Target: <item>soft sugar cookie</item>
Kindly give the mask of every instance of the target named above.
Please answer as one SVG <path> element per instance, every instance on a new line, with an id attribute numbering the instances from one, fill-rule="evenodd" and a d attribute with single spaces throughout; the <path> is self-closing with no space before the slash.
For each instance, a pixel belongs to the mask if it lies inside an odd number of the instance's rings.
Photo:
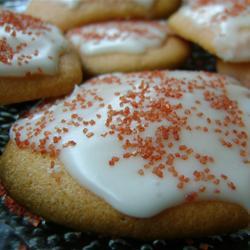
<path id="1" fill-rule="evenodd" d="M 45 97 L 59 96 L 70 92 L 75 84 L 79 83 L 82 79 L 81 64 L 76 53 L 58 29 L 58 28 L 33 17 L 21 14 L 16 14 L 9 11 L 1 11 L 0 16 L 0 90 L 0 104 L 7 104 L 38 99 Z"/>
<path id="2" fill-rule="evenodd" d="M 80 230 L 94 231 L 100 233 L 146 239 L 188 237 L 229 232 L 247 226 L 250 206 L 249 182 L 250 170 L 249 165 L 250 103 L 249 90 L 238 85 L 236 80 L 215 74 L 177 71 L 157 71 L 132 74 L 116 74 L 104 75 L 90 80 L 75 89 L 72 94 L 62 99 L 44 103 L 31 110 L 29 114 L 16 122 L 12 127 L 10 134 L 11 139 L 1 159 L 0 168 L 0 176 L 10 195 L 33 212 L 55 222 Z"/>
<path id="3" fill-rule="evenodd" d="M 243 83 L 246 87 L 250 88 L 250 62 L 246 63 L 230 63 L 224 62 L 220 60 L 217 60 L 217 71 L 220 73 L 232 76 L 234 77 Z"/>
<path id="4" fill-rule="evenodd" d="M 180 0 L 167 1 L 163 0 L 69 0 L 32 0 L 28 7 L 27 12 L 32 15 L 46 20 L 56 25 L 65 31 L 75 27 L 94 22 L 111 20 L 116 19 L 141 18 L 162 18 L 166 17 L 177 9 L 180 4 Z"/>
<path id="5" fill-rule="evenodd" d="M 107 22 L 87 25 L 70 31 L 67 36 L 72 43 L 81 54 L 82 62 L 85 71 L 91 75 L 96 75 L 104 73 L 117 72 L 131 72 L 156 69 L 174 68 L 182 64 L 184 60 L 188 57 L 190 51 L 188 43 L 177 37 L 169 31 L 166 21 L 118 21 L 114 22 Z"/>
<path id="6" fill-rule="evenodd" d="M 210 1 L 196 0 L 189 0 L 169 20 L 169 26 L 179 35 L 198 44 L 202 47 L 225 61 L 232 62 L 250 62 L 250 5 L 248 0 L 214 0 Z"/>

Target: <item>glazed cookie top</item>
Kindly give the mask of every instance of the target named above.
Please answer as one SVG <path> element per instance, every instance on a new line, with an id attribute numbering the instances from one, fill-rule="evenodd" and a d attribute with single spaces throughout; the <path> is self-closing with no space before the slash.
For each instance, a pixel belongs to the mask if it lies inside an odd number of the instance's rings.
<path id="1" fill-rule="evenodd" d="M 216 74 L 175 71 L 157 71 L 151 72 L 128 74 L 116 74 L 104 75 L 88 81 L 80 87 L 76 87 L 72 94 L 63 99 L 48 103 L 44 103 L 34 109 L 24 118 L 15 123 L 11 131 L 11 138 L 21 148 L 31 148 L 33 151 L 51 155 L 51 171 L 60 171 L 60 167 L 55 164 L 54 157 L 59 157 L 70 174 L 82 185 L 101 197 L 118 210 L 131 216 L 140 217 L 150 217 L 166 209 L 182 203 L 200 200 L 222 200 L 238 203 L 250 210 L 250 150 L 249 146 L 250 124 L 250 91 L 242 87 L 235 85 L 236 81 Z"/>
<path id="2" fill-rule="evenodd" d="M 59 3 L 61 3 L 70 8 L 73 8 L 77 7 L 80 3 L 90 3 L 97 2 L 95 3 L 102 2 L 104 1 L 102 0 L 95 0 L 97 1 L 89 0 L 53 0 L 56 1 Z M 145 7 L 151 7 L 154 2 L 154 0 L 109 0 L 110 3 L 115 2 L 113 3 L 122 2 L 133 2 L 141 5 Z"/>
<path id="3" fill-rule="evenodd" d="M 57 72 L 59 64 L 59 58 L 67 46 L 67 42 L 61 33 L 58 28 L 42 21 L 39 19 L 26 15 L 13 13 L 9 11 L 1 11 L 0 16 L 0 51 L 1 49 L 0 58 L 0 76 L 5 77 L 12 77 L 10 76 L 18 77 L 27 76 L 33 74 L 40 74 L 51 75 Z"/>
<path id="4" fill-rule="evenodd" d="M 109 22 L 94 24 L 87 25 L 73 30 L 68 33 L 68 36 L 70 40 L 75 46 L 79 48 L 82 53 L 88 55 L 93 55 L 107 53 L 123 52 L 128 53 L 142 53 L 149 48 L 161 46 L 161 45 L 167 37 L 168 29 L 166 21 L 115 21 L 113 22 Z"/>
<path id="5" fill-rule="evenodd" d="M 201 28 L 208 27 L 214 34 L 214 41 L 213 41 L 216 52 L 219 57 L 226 61 L 232 61 L 239 62 L 250 61 L 250 5 L 249 0 L 189 0 L 180 10 L 181 14 L 191 19 L 194 25 L 200 26 Z"/>

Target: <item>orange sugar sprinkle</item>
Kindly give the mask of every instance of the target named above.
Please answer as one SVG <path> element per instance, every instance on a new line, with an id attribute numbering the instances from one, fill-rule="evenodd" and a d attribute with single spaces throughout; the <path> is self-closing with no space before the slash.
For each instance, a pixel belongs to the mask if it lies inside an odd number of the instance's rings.
<path id="1" fill-rule="evenodd" d="M 162 164 L 160 164 L 160 165 L 156 167 L 153 169 L 153 173 L 157 176 L 161 178 L 165 177 L 164 176 L 163 169 L 166 167 Z"/>
<path id="2" fill-rule="evenodd" d="M 206 163 L 207 165 L 208 160 L 208 156 L 203 156 L 199 158 L 200 163 L 205 165 Z"/>
<path id="3" fill-rule="evenodd" d="M 184 160 L 188 160 L 189 157 L 186 155 L 181 155 L 181 159 Z"/>
<path id="4" fill-rule="evenodd" d="M 222 192 L 218 189 L 215 189 L 214 192 L 216 194 L 220 194 Z"/>
<path id="5" fill-rule="evenodd" d="M 226 147 L 230 148 L 234 145 L 230 142 L 226 141 L 223 139 L 221 139 L 221 144 Z"/>
<path id="6" fill-rule="evenodd" d="M 183 189 L 184 187 L 184 183 L 183 182 L 179 182 L 177 185 L 178 190 L 179 189 Z"/>
<path id="7" fill-rule="evenodd" d="M 217 133 L 222 133 L 222 130 L 217 128 L 217 129 L 214 130 L 216 134 Z"/>
<path id="8" fill-rule="evenodd" d="M 185 201 L 188 202 L 195 202 L 193 201 L 197 200 L 198 196 L 197 192 L 192 192 L 188 194 L 187 194 L 185 198 Z"/>
<path id="9" fill-rule="evenodd" d="M 39 19 L 26 15 L 22 14 L 18 14 L 10 11 L 2 10 L 0 16 L 0 26 L 5 26 L 5 32 L 10 34 L 14 39 L 17 35 L 17 31 L 21 31 L 24 34 L 31 36 L 34 34 L 28 30 L 32 29 L 36 29 L 36 33 L 33 35 L 39 36 L 43 33 L 37 30 L 43 30 L 50 31 L 50 27 L 45 23 Z M 13 49 L 9 43 L 8 43 L 6 38 L 2 38 L 4 39 L 0 39 L 0 62 L 4 64 L 11 64 L 14 56 L 21 52 L 26 46 L 27 48 L 27 43 L 21 43 L 17 44 Z M 17 56 L 18 64 L 20 67 L 24 64 L 28 64 L 33 57 L 33 53 L 30 55 L 24 55 L 22 54 Z M 42 74 L 43 72 L 40 67 L 36 70 L 38 74 Z M 38 51 L 34 51 L 34 56 L 38 56 Z M 31 72 L 26 72 L 26 76 L 31 76 Z M 36 39 L 33 36 L 32 40 Z"/>
<path id="10" fill-rule="evenodd" d="M 65 133 L 66 133 L 70 130 L 69 129 L 64 127 L 63 129 L 62 127 L 62 131 Z"/>
<path id="11" fill-rule="evenodd" d="M 206 132 L 208 132 L 208 128 L 207 127 L 203 127 L 203 131 Z"/>
<path id="12" fill-rule="evenodd" d="M 73 119 L 77 119 L 78 118 L 78 114 L 72 114 L 71 117 Z"/>
<path id="13" fill-rule="evenodd" d="M 89 132 L 85 135 L 89 138 L 90 138 L 95 135 L 94 134 L 93 132 Z"/>
<path id="14" fill-rule="evenodd" d="M 204 193 L 206 190 L 206 188 L 207 187 L 203 186 L 199 188 L 199 192 Z"/>
<path id="15" fill-rule="evenodd" d="M 72 140 L 68 141 L 68 142 L 63 144 L 63 146 L 64 148 L 72 146 L 75 146 L 76 144 L 76 142 Z"/>
<path id="16" fill-rule="evenodd" d="M 236 190 L 236 187 L 234 183 L 232 182 L 228 182 L 227 184 L 230 189 L 232 190 Z"/>
<path id="17" fill-rule="evenodd" d="M 247 157 L 248 154 L 247 151 L 241 150 L 240 152 L 240 156 L 245 157 Z"/>
<path id="18" fill-rule="evenodd" d="M 209 168 L 205 168 L 204 171 L 204 172 L 208 174 L 210 171 L 210 169 Z"/>
<path id="19" fill-rule="evenodd" d="M 193 149 L 189 148 L 186 150 L 187 155 L 188 154 L 192 154 L 193 153 Z"/>
<path id="20" fill-rule="evenodd" d="M 184 151 L 187 149 L 187 146 L 183 145 L 180 145 L 179 148 L 179 150 Z"/>
<path id="21" fill-rule="evenodd" d="M 139 169 L 138 172 L 139 175 L 143 176 L 144 174 L 144 170 L 143 169 Z"/>
<path id="22" fill-rule="evenodd" d="M 223 180 L 227 180 L 228 178 L 226 175 L 222 174 L 221 173 L 221 177 Z"/>
<path id="23" fill-rule="evenodd" d="M 109 162 L 110 167 L 111 166 L 113 166 L 119 161 L 119 157 L 112 157 L 112 158 Z"/>
<path id="24" fill-rule="evenodd" d="M 124 154 L 123 153 L 123 158 L 128 158 L 132 156 L 134 154 L 132 154 L 128 152 Z"/>
<path id="25" fill-rule="evenodd" d="M 14 26 L 16 30 L 26 31 L 28 28 L 32 29 L 49 30 L 49 27 L 41 20 L 28 15 L 22 14 L 17 14 L 13 12 L 9 11 L 2 11 L 0 17 L 0 26 L 2 26 L 8 23 L 9 24 Z"/>
<path id="26" fill-rule="evenodd" d="M 14 56 L 14 52 L 10 45 L 9 45 L 5 39 L 0 39 L 0 62 L 2 62 L 4 64 L 11 64 L 11 62 Z"/>
<path id="27" fill-rule="evenodd" d="M 61 140 L 61 136 L 54 136 L 53 138 L 53 142 L 56 143 L 57 143 Z"/>
<path id="28" fill-rule="evenodd" d="M 169 165 L 173 165 L 175 157 L 173 156 L 175 155 L 170 154 L 167 156 L 167 160 L 166 164 Z"/>

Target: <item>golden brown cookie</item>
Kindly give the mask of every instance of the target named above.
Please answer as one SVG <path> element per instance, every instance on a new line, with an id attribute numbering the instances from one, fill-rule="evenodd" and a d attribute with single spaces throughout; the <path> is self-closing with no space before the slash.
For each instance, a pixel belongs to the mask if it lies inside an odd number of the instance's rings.
<path id="1" fill-rule="evenodd" d="M 48 21 L 58 26 L 64 31 L 89 23 L 112 20 L 115 19 L 142 18 L 162 18 L 166 17 L 177 9 L 180 4 L 180 0 L 169 1 L 161 0 L 124 0 L 78 0 L 66 3 L 68 1 L 59 0 L 55 1 L 45 0 L 32 0 L 26 12 L 30 14 Z"/>
<path id="2" fill-rule="evenodd" d="M 164 211 L 160 214 L 154 217 L 146 219 L 138 219 L 127 216 L 118 212 L 100 198 L 79 185 L 68 173 L 62 165 L 62 171 L 58 174 L 50 174 L 49 172 L 51 159 L 47 156 L 43 156 L 39 154 L 35 154 L 28 150 L 21 150 L 12 142 L 8 146 L 4 155 L 0 160 L 0 175 L 3 182 L 9 193 L 15 200 L 24 205 L 31 211 L 49 220 L 78 230 L 98 232 L 107 235 L 126 236 L 144 239 L 172 238 L 197 237 L 225 232 L 230 232 L 247 226 L 248 222 L 248 213 L 240 206 L 232 203 L 219 201 L 204 201 L 193 203 L 187 203 Z M 55 164 L 61 164 L 59 161 Z"/>
<path id="3" fill-rule="evenodd" d="M 250 9 L 249 2 L 245 0 L 240 0 L 236 1 L 230 0 L 225 1 L 223 0 L 210 1 L 188 0 L 179 10 L 170 17 L 169 21 L 169 25 L 178 35 L 199 45 L 211 53 L 228 62 L 246 62 L 250 61 L 250 35 L 249 31 L 250 25 L 249 26 Z"/>
<path id="4" fill-rule="evenodd" d="M 92 231 L 109 235 L 127 236 L 144 239 L 192 237 L 228 232 L 246 227 L 248 223 L 249 199 L 249 154 L 247 150 L 249 134 L 249 90 L 238 86 L 236 80 L 221 75 L 202 72 L 168 71 L 154 71 L 141 73 L 104 75 L 94 78 L 75 88 L 71 95 L 62 99 L 41 104 L 12 126 L 10 134 L 11 139 L 0 159 L 0 177 L 10 195 L 33 212 L 57 223 L 80 230 Z"/>
<path id="5" fill-rule="evenodd" d="M 79 57 L 57 28 L 38 19 L 25 15 L 17 14 L 7 11 L 3 11 L 0 15 L 0 41 L 1 45 L 0 68 L 0 104 L 9 104 L 33 100 L 46 97 L 51 97 L 60 96 L 70 92 L 76 84 L 80 83 L 82 79 L 82 71 Z"/>
<path id="6" fill-rule="evenodd" d="M 133 72 L 147 70 L 174 68 L 178 67 L 183 63 L 190 53 L 189 44 L 183 40 L 177 37 L 169 30 L 165 21 L 118 21 L 87 25 L 70 31 L 67 36 L 72 43 L 79 52 L 81 56 L 83 67 L 86 72 L 91 75 L 95 75 L 114 72 Z"/>
<path id="7" fill-rule="evenodd" d="M 221 60 L 217 60 L 217 71 L 220 73 L 232 76 L 239 80 L 240 81 L 246 86 L 249 88 L 250 88 L 250 63 L 230 63 L 224 62 Z"/>

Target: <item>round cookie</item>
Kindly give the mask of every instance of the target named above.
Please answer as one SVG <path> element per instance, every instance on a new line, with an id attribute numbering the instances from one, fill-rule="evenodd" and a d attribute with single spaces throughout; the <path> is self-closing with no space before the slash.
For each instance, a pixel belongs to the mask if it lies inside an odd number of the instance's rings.
<path id="1" fill-rule="evenodd" d="M 161 0 L 89 0 L 74 0 L 70 1 L 60 0 L 56 0 L 52 1 L 48 0 L 33 0 L 29 5 L 27 11 L 30 14 L 48 21 L 56 25 L 65 31 L 88 23 L 117 19 L 140 18 L 162 18 L 166 17 L 177 9 L 180 4 L 180 0 L 169 1 Z"/>
<path id="2" fill-rule="evenodd" d="M 51 174 L 47 171 L 50 169 L 50 158 L 39 154 L 35 154 L 28 150 L 21 150 L 13 143 L 9 143 L 6 149 L 4 156 L 0 159 L 1 177 L 8 192 L 17 201 L 34 213 L 41 215 L 46 219 L 81 231 L 91 231 L 101 233 L 105 235 L 126 236 L 144 239 L 173 238 L 196 237 L 231 232 L 247 226 L 248 216 L 246 212 L 241 206 L 231 203 L 219 201 L 204 201 L 193 203 L 188 203 L 168 209 L 153 218 L 141 219 L 130 217 L 122 214 L 118 212 L 100 198 L 79 185 L 68 173 L 63 166 L 59 174 L 55 173 Z"/>
<path id="3" fill-rule="evenodd" d="M 217 60 L 217 71 L 220 73 L 232 76 L 234 77 L 243 83 L 246 87 L 250 88 L 250 62 L 246 63 L 230 63 L 224 62 L 221 60 Z"/>
<path id="4" fill-rule="evenodd" d="M 118 21 L 114 22 L 109 22 L 93 24 L 88 25 L 69 31 L 67 36 L 72 43 L 80 53 L 84 69 L 88 74 L 93 75 L 114 72 L 133 72 L 147 70 L 174 68 L 182 64 L 188 56 L 190 52 L 189 44 L 176 36 L 169 31 L 166 21 Z"/>
<path id="5" fill-rule="evenodd" d="M 42 104 L 31 110 L 29 114 L 14 124 L 10 133 L 11 139 L 0 161 L 0 176 L 9 193 L 18 201 L 32 211 L 52 221 L 80 230 L 86 230 L 113 235 L 134 237 L 143 239 L 193 237 L 233 231 L 248 225 L 249 197 L 249 154 L 248 149 L 250 125 L 249 120 L 249 90 L 237 85 L 237 81 L 217 74 L 175 71 L 157 71 L 140 73 L 105 75 L 95 78 L 76 88 L 71 95 L 60 100 Z"/>
<path id="6" fill-rule="evenodd" d="M 2 11 L 0 14 L 0 41 L 1 45 L 0 68 L 0 104 L 9 104 L 33 100 L 46 97 L 53 97 L 63 95 L 70 92 L 76 84 L 80 83 L 82 79 L 82 73 L 81 64 L 78 55 L 56 27 L 35 18 L 26 15 L 13 13 L 8 11 Z"/>
<path id="7" fill-rule="evenodd" d="M 227 62 L 246 62 L 250 61 L 250 31 L 249 33 L 250 25 L 250 8 L 249 1 L 245 0 L 236 0 L 238 1 L 230 0 L 214 0 L 210 1 L 194 0 L 188 0 L 178 11 L 169 18 L 169 25 L 177 34 L 186 39 L 198 44 L 206 50 Z"/>

